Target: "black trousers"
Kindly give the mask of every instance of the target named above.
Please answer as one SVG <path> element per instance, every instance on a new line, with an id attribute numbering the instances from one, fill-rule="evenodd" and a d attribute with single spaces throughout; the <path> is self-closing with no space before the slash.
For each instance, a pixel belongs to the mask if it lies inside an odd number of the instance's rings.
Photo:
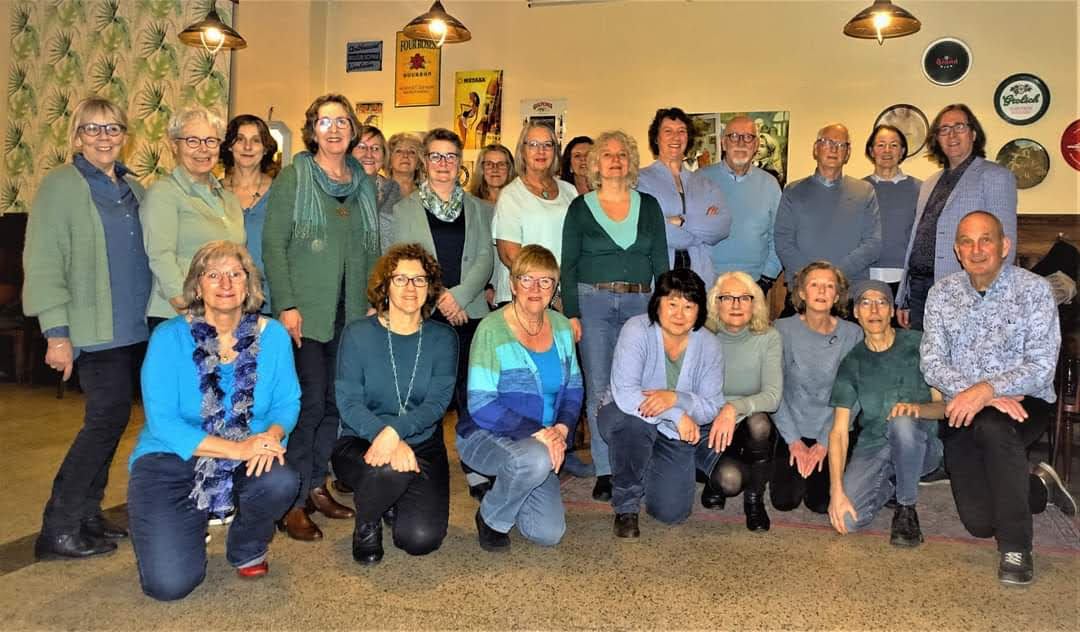
<path id="1" fill-rule="evenodd" d="M 145 342 L 132 345 L 94 352 L 82 352 L 77 359 L 79 378 L 86 401 L 84 423 L 71 445 L 54 479 L 51 495 L 45 507 L 42 524 L 42 533 L 48 535 L 78 532 L 82 520 L 96 516 L 100 512 L 111 464 L 119 442 L 129 422 L 137 375 L 146 349 Z"/>
<path id="2" fill-rule="evenodd" d="M 803 478 L 794 465 L 790 465 L 790 452 L 787 444 L 782 437 L 778 437 L 777 444 L 773 457 L 773 473 L 771 481 L 770 495 L 774 507 L 780 511 L 791 511 L 804 501 L 807 508 L 816 513 L 827 513 L 830 499 L 828 456 L 823 459 L 820 472 L 816 468 L 808 478 Z M 817 444 L 816 439 L 805 438 L 801 439 L 809 448 Z"/>
<path id="3" fill-rule="evenodd" d="M 961 428 L 950 428 L 942 423 L 942 434 L 946 467 L 950 475 L 953 494 L 959 516 L 966 529 L 976 537 L 996 537 L 999 552 L 1030 552 L 1032 547 L 1032 525 L 1027 448 L 1039 438 L 1046 429 L 1053 406 L 1037 398 L 1027 397 L 1021 402 L 1030 417 L 1023 423 L 1016 422 L 993 407 L 987 407 L 975 415 L 971 425 Z"/>
<path id="4" fill-rule="evenodd" d="M 449 510 L 449 472 L 447 456 L 440 425 L 433 436 L 421 444 L 412 446 L 420 472 L 397 472 L 388 465 L 373 467 L 364 462 L 363 458 L 371 443 L 365 439 L 350 436 L 340 437 L 334 447 L 332 460 L 335 473 L 353 489 L 357 524 L 378 522 L 387 510 L 396 505 L 396 516 L 393 529 L 394 545 L 412 555 L 423 555 L 438 549 L 447 533 Z"/>
<path id="5" fill-rule="evenodd" d="M 450 325 L 443 315 L 436 310 L 430 317 L 434 320 L 449 325 L 454 329 L 458 337 L 458 357 L 455 387 L 449 409 L 457 411 L 459 419 L 468 414 L 467 399 L 467 381 L 469 356 L 472 340 L 481 319 L 469 319 L 463 324 L 459 326 Z"/>
<path id="6" fill-rule="evenodd" d="M 339 414 L 336 404 L 335 383 L 338 346 L 342 326 L 335 326 L 335 335 L 329 342 L 321 342 L 308 338 L 302 338 L 301 348 L 294 348 L 294 357 L 301 390 L 301 404 L 297 424 L 289 438 L 286 457 L 299 476 L 301 481 L 294 507 L 304 507 L 312 487 L 322 486 L 328 473 L 328 466 L 334 441 L 338 434 Z"/>

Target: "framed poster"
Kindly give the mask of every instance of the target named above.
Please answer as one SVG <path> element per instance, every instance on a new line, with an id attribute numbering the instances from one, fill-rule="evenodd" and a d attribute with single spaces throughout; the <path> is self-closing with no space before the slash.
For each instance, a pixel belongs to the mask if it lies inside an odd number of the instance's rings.
<path id="1" fill-rule="evenodd" d="M 489 144 L 501 142 L 501 105 L 503 78 L 503 70 L 482 70 L 455 72 L 454 118 L 451 127 L 461 138 L 466 150 L 479 149 Z"/>
<path id="2" fill-rule="evenodd" d="M 971 68 L 972 62 L 972 54 L 970 48 L 962 41 L 956 38 L 946 37 L 932 42 L 924 51 L 922 65 L 924 74 L 931 82 L 941 86 L 950 86 L 960 82 L 966 77 Z"/>
<path id="3" fill-rule="evenodd" d="M 874 126 L 885 124 L 895 127 L 903 133 L 908 147 L 907 158 L 916 155 L 923 149 L 928 138 L 929 124 L 926 115 L 917 107 L 910 104 L 896 104 L 886 108 L 876 119 Z"/>
<path id="4" fill-rule="evenodd" d="M 565 140 L 567 99 L 526 99 L 521 101 L 521 114 L 523 126 L 534 120 L 539 120 L 554 128 L 560 147 Z"/>
<path id="5" fill-rule="evenodd" d="M 357 118 L 362 125 L 369 125 L 381 129 L 383 124 L 383 102 L 359 102 L 355 103 L 354 108 Z"/>
<path id="6" fill-rule="evenodd" d="M 1045 148 L 1039 143 L 1031 139 L 1019 138 L 1010 141 L 1003 146 L 996 155 L 995 162 L 1009 169 L 1015 176 L 1017 189 L 1027 189 L 1035 186 L 1044 180 L 1048 172 L 1050 165 L 1049 155 Z"/>
<path id="7" fill-rule="evenodd" d="M 726 123 L 737 116 L 747 116 L 754 121 L 758 131 L 758 150 L 753 160 L 753 164 L 776 177 L 782 189 L 786 183 L 788 158 L 788 145 L 790 129 L 790 111 L 751 111 L 749 112 L 729 112 L 720 114 L 721 134 Z"/>
<path id="8" fill-rule="evenodd" d="M 688 148 L 684 163 L 686 168 L 693 171 L 710 165 L 719 161 L 721 156 L 720 131 L 722 127 L 719 113 L 692 113 L 688 115 L 694 123 L 695 139 L 694 146 Z"/>
<path id="9" fill-rule="evenodd" d="M 1025 125 L 1033 123 L 1041 118 L 1050 107 L 1050 92 L 1046 84 L 1037 76 L 1024 73 L 1010 75 L 998 85 L 994 97 L 994 105 L 997 112 L 1002 119 L 1015 125 Z"/>
<path id="10" fill-rule="evenodd" d="M 395 90 L 395 107 L 439 106 L 440 102 L 441 49 L 432 40 L 412 40 L 399 31 L 396 35 Z"/>

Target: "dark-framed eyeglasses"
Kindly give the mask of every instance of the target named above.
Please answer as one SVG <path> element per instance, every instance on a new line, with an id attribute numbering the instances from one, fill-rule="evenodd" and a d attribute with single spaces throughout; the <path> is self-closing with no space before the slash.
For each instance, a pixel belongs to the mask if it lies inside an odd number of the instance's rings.
<path id="1" fill-rule="evenodd" d="M 722 294 L 717 297 L 718 303 L 725 305 L 741 304 L 745 303 L 749 304 L 753 302 L 754 296 L 750 294 L 738 295 Z"/>
<path id="2" fill-rule="evenodd" d="M 460 155 L 453 152 L 429 152 L 426 156 L 430 163 L 436 163 L 457 164 L 460 159 Z"/>
<path id="3" fill-rule="evenodd" d="M 82 125 L 77 128 L 81 133 L 89 137 L 99 137 L 103 131 L 107 137 L 115 137 L 125 133 L 127 129 L 124 125 L 114 123 L 112 124 L 104 124 L 88 123 Z"/>
<path id="4" fill-rule="evenodd" d="M 963 134 L 971 128 L 971 124 L 964 122 L 960 122 L 950 125 L 940 125 L 936 128 L 935 133 L 937 136 L 944 137 L 954 134 L 959 135 Z"/>
<path id="5" fill-rule="evenodd" d="M 509 163 L 505 161 L 483 161 L 481 165 L 483 169 L 492 171 L 499 170 L 505 170 L 509 168 Z"/>
<path id="6" fill-rule="evenodd" d="M 183 142 L 188 148 L 196 149 L 203 145 L 209 149 L 215 149 L 219 147 L 222 141 L 222 139 L 215 137 L 208 137 L 202 138 L 194 136 L 187 137 L 182 137 L 174 139 L 174 140 Z"/>
<path id="7" fill-rule="evenodd" d="M 757 138 L 757 134 L 745 133 L 738 133 L 732 132 L 723 135 L 727 139 L 731 142 L 737 144 L 744 144 L 748 145 L 753 143 Z"/>
<path id="8" fill-rule="evenodd" d="M 397 287 L 404 287 L 410 283 L 417 288 L 423 288 L 428 286 L 429 280 L 426 275 L 411 276 L 402 274 L 391 275 L 390 280 L 393 285 Z"/>
<path id="9" fill-rule="evenodd" d="M 553 277 L 536 277 L 527 275 L 520 275 L 516 277 L 518 282 L 522 288 L 528 290 L 532 289 L 537 284 L 541 290 L 550 290 L 557 285 L 557 280 Z"/>

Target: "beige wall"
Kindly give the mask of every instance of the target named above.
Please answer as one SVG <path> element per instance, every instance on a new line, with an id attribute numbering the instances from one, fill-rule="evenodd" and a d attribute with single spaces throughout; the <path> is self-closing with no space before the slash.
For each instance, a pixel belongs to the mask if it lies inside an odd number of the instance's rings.
<path id="1" fill-rule="evenodd" d="M 818 127 L 834 119 L 846 123 L 860 146 L 882 108 L 897 102 L 913 102 L 931 117 L 944 103 L 969 102 L 986 127 L 990 157 L 1009 139 L 1028 136 L 1042 143 L 1051 154 L 1051 172 L 1041 185 L 1019 193 L 1021 212 L 1080 212 L 1080 173 L 1066 166 L 1058 149 L 1061 132 L 1078 115 L 1078 71 L 1080 16 L 1077 1 L 956 2 L 904 0 L 901 4 L 922 19 L 924 30 L 913 36 L 878 44 L 843 37 L 839 29 L 867 2 L 615 2 L 529 9 L 525 0 L 485 2 L 446 0 L 448 10 L 472 29 L 473 41 L 444 48 L 441 107 L 393 109 L 393 33 L 431 4 L 426 0 L 391 2 L 328 0 L 243 0 L 237 25 L 250 47 L 235 55 L 234 111 L 264 115 L 274 105 L 275 116 L 297 129 L 309 100 L 326 91 L 341 91 L 354 100 L 382 100 L 387 106 L 383 124 L 388 132 L 450 125 L 455 70 L 498 68 L 505 70 L 504 140 L 517 138 L 519 101 L 527 97 L 569 98 L 568 134 L 591 134 L 619 126 L 644 141 L 648 122 L 657 107 L 676 104 L 690 111 L 724 111 L 748 109 L 789 109 L 792 115 L 790 172 L 793 179 L 813 170 L 810 147 Z M 1030 126 L 1010 126 L 993 113 L 992 92 L 1005 75 L 1030 71 L 1045 79 L 1053 93 L 1050 112 Z M 922 51 L 930 41 L 946 35 L 963 38 L 973 50 L 974 62 L 970 76 L 954 87 L 938 87 L 927 81 L 919 70 Z M 384 71 L 376 73 L 344 73 L 345 42 L 364 39 L 384 40 Z M 904 165 L 909 173 L 925 177 L 936 168 L 919 156 Z M 847 171 L 852 175 L 864 176 L 871 168 L 857 148 Z M 0 63 L 7 68 L 8 41 L 0 45 Z M 0 0 L 0 9 L 10 15 L 10 0 Z"/>

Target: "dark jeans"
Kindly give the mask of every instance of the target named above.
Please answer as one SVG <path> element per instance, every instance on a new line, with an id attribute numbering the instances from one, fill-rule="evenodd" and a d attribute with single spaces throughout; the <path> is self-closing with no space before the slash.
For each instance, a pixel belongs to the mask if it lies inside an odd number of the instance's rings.
<path id="1" fill-rule="evenodd" d="M 136 379 L 146 348 L 145 342 L 96 352 L 82 352 L 77 359 L 78 376 L 86 399 L 84 423 L 71 445 L 54 479 L 51 496 L 45 507 L 41 533 L 49 535 L 78 532 L 82 521 L 100 513 L 110 467 L 119 442 L 129 422 Z"/>
<path id="2" fill-rule="evenodd" d="M 829 465 L 827 456 L 822 460 L 820 472 L 816 467 L 809 477 L 803 478 L 795 466 L 789 464 L 790 456 L 788 445 L 783 438 L 779 436 L 773 458 L 773 472 L 770 495 L 774 507 L 780 511 L 791 511 L 804 501 L 807 508 L 816 513 L 827 513 L 830 499 L 829 476 Z M 809 448 L 817 444 L 816 439 L 804 438 L 802 440 Z"/>
<path id="3" fill-rule="evenodd" d="M 338 438 L 333 451 L 333 467 L 338 476 L 353 489 L 356 511 L 356 524 L 377 523 L 385 511 L 396 506 L 396 516 L 393 528 L 394 545 L 412 555 L 425 555 L 438 549 L 447 533 L 449 509 L 449 471 L 441 424 L 433 437 L 418 445 L 412 446 L 421 473 L 397 472 L 388 465 L 373 467 L 364 462 L 364 455 L 371 444 L 365 439 L 349 436 Z"/>
<path id="4" fill-rule="evenodd" d="M 680 440 L 671 439 L 659 433 L 658 426 L 623 412 L 613 403 L 601 407 L 597 416 L 597 425 L 608 446 L 612 472 L 612 507 L 616 513 L 638 513 L 642 497 L 645 498 L 646 511 L 659 521 L 671 524 L 683 522 L 690 516 L 696 485 L 695 446 Z"/>
<path id="5" fill-rule="evenodd" d="M 183 598 L 204 580 L 207 562 L 205 539 L 208 510 L 199 509 L 189 495 L 193 489 L 195 457 L 185 461 L 170 453 L 151 453 L 141 457 L 133 464 L 128 489 L 128 510 L 131 535 L 143 592 L 154 599 L 169 601 Z M 266 556 L 274 528 L 274 521 L 286 511 L 294 498 L 299 481 L 296 474 L 290 467 L 275 463 L 270 471 L 256 477 L 247 476 L 242 462 L 233 473 L 233 486 L 236 517 L 228 529 L 226 557 L 230 564 L 237 567 L 259 562 Z"/>
<path id="6" fill-rule="evenodd" d="M 301 390 L 301 404 L 297 424 L 290 436 L 287 449 L 287 458 L 300 477 L 300 486 L 293 507 L 304 507 L 311 489 L 323 485 L 328 474 L 328 465 L 339 425 L 339 413 L 336 405 L 335 384 L 337 357 L 341 327 L 335 327 L 335 335 L 329 342 L 321 342 L 308 338 L 302 338 L 301 348 L 294 348 L 295 363 Z M 385 349 L 371 351 L 375 353 L 384 353 Z"/>
<path id="7" fill-rule="evenodd" d="M 909 318 L 910 328 L 919 331 L 923 331 L 924 316 L 926 300 L 930 289 L 934 283 L 933 276 L 924 276 L 909 273 L 907 281 L 908 290 L 907 305 L 909 312 Z"/>
<path id="8" fill-rule="evenodd" d="M 1032 526 L 1027 448 L 1041 436 L 1047 427 L 1049 416 L 1053 414 L 1052 405 L 1040 399 L 1028 397 L 1021 403 L 1030 416 L 1024 423 L 1017 423 L 993 407 L 986 407 L 975 416 L 970 426 L 959 428 L 950 428 L 942 424 L 942 440 L 944 444 L 946 467 L 950 475 L 953 494 L 959 516 L 968 532 L 977 537 L 995 537 L 1000 552 L 1030 552 L 1032 547 Z"/>
<path id="9" fill-rule="evenodd" d="M 467 382 L 469 354 L 473 337 L 480 321 L 479 319 L 470 319 L 460 326 L 450 325 L 458 335 L 458 359 L 455 386 L 449 409 L 458 411 L 459 420 L 462 416 L 468 415 L 467 402 Z M 432 315 L 433 320 L 449 325 L 445 319 L 440 312 L 436 311 Z"/>

